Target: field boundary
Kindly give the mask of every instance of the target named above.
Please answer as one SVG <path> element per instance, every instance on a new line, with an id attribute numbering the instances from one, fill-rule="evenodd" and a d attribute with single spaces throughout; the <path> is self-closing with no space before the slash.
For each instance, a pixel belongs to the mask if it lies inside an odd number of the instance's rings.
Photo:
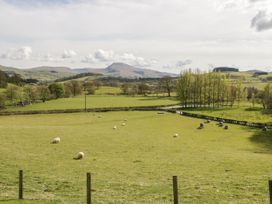
<path id="1" fill-rule="evenodd" d="M 110 107 L 100 108 L 74 109 L 65 109 L 47 110 L 43 110 L 23 111 L 0 111 L 0 116 L 23 115 L 42 114 L 52 114 L 71 113 L 90 112 L 101 112 L 120 111 L 156 111 L 160 110 L 161 111 L 166 110 L 162 108 L 170 108 L 177 105 L 178 104 L 174 104 L 172 105 L 168 105 L 148 106 L 144 106 L 124 107 Z"/>
<path id="2" fill-rule="evenodd" d="M 250 127 L 255 128 L 265 128 L 272 129 L 272 124 L 270 123 L 257 123 L 253 122 L 236 120 L 232 119 L 225 118 L 212 116 L 193 113 L 183 111 L 179 111 L 180 106 L 176 104 L 172 104 L 174 105 L 169 105 L 149 106 L 145 106 L 123 107 L 116 107 L 98 108 L 76 109 L 66 109 L 48 110 L 44 110 L 22 111 L 10 111 L 0 112 L 0 116 L 24 115 L 45 114 L 55 114 L 72 113 L 93 112 L 103 112 L 124 111 L 160 111 L 174 113 L 179 114 L 183 116 L 196 118 L 200 119 L 216 121 L 220 122 L 224 121 L 226 123 L 233 124 Z"/>
<path id="3" fill-rule="evenodd" d="M 263 128 L 268 127 L 266 128 L 272 129 L 272 124 L 264 123 L 257 123 L 245 121 L 236 120 L 232 119 L 217 117 L 205 115 L 193 113 L 181 111 L 179 111 L 176 109 L 172 109 L 168 110 L 166 110 L 167 112 L 176 113 L 177 113 L 184 116 L 189 117 L 197 118 L 207 120 L 217 121 L 220 122 L 224 121 L 226 123 L 233 124 L 250 127 L 255 128 Z"/>

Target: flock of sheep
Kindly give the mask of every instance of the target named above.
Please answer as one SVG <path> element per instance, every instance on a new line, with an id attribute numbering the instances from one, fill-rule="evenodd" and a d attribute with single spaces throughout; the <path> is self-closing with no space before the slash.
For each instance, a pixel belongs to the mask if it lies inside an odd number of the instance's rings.
<path id="1" fill-rule="evenodd" d="M 229 126 L 228 125 L 224 125 L 224 122 L 226 121 L 222 120 L 218 122 L 217 125 L 218 127 L 222 127 L 226 130 L 230 129 L 229 128 Z M 205 121 L 204 122 L 204 123 L 200 123 L 200 124 L 198 128 L 199 129 L 203 129 L 205 126 L 204 125 L 205 122 L 206 124 L 211 122 L 211 120 L 207 120 Z"/>
<path id="2" fill-rule="evenodd" d="M 72 159 L 79 160 L 80 160 L 84 158 L 84 153 L 82 152 L 78 152 L 77 155 Z M 52 139 L 54 140 L 51 141 L 51 144 L 59 144 L 61 140 L 60 141 L 60 137 L 56 137 Z"/>
<path id="3" fill-rule="evenodd" d="M 78 152 L 77 155 L 72 159 L 76 160 L 80 160 L 83 159 L 85 155 L 84 152 Z M 56 137 L 52 139 L 51 144 L 59 144 L 61 140 L 60 137 Z M 127 119 L 124 119 L 122 124 L 120 125 L 124 126 L 126 125 Z M 117 128 L 116 124 L 113 128 L 115 131 Z M 100 118 L 101 118 L 101 116 L 97 116 Z"/>

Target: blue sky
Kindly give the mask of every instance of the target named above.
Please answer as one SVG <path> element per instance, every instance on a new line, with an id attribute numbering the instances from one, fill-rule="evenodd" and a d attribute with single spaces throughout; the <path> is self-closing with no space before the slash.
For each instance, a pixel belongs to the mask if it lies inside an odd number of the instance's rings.
<path id="1" fill-rule="evenodd" d="M 244 69 L 253 68 L 268 70 L 272 69 L 272 2 L 268 0 L 172 0 L 47 0 L 0 0 L 0 64 L 25 68 L 44 65 L 51 66 L 67 66 L 75 68 L 84 67 L 104 67 L 113 62 L 124 62 L 135 66 L 177 73 L 184 69 L 191 68 L 210 69 L 216 66 L 232 66 Z"/>

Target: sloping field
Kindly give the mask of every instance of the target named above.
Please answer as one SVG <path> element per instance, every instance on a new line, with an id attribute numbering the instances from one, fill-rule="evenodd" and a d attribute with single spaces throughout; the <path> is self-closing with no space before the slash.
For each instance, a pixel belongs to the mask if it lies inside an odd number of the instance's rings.
<path id="1" fill-rule="evenodd" d="M 197 129 L 201 120 L 190 118 L 168 113 L 162 115 L 155 112 L 111 112 L 106 113 L 89 113 L 0 117 L 0 203 L 15 204 L 17 196 L 17 181 L 19 169 L 24 169 L 25 175 L 25 199 L 35 201 L 31 203 L 42 203 L 47 200 L 53 203 L 66 203 L 77 204 L 85 202 L 85 183 L 86 172 L 92 171 L 93 203 L 139 203 L 144 204 L 171 203 L 172 195 L 171 177 L 176 174 L 179 179 L 179 188 L 181 203 L 192 203 L 196 204 L 211 203 L 268 203 L 267 180 L 272 177 L 271 169 L 272 145 L 271 132 L 266 133 L 255 130 L 233 125 L 229 125 L 229 130 L 217 127 L 215 123 L 206 124 L 203 130 Z M 82 150 L 85 154 L 85 159 L 77 161 L 72 159 L 75 154 Z M 61 138 L 61 143 L 56 145 L 50 144 L 51 139 L 57 136 Z M 124 119 L 127 119 L 126 126 L 121 125 Z M 176 133 L 180 135 L 176 138 L 172 137 Z M 116 125 L 117 129 L 112 128 Z"/>

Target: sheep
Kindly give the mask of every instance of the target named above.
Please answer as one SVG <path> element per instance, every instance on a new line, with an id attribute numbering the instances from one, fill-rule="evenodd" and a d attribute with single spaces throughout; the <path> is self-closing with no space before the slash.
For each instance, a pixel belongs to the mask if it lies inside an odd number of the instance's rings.
<path id="1" fill-rule="evenodd" d="M 127 123 L 122 123 L 122 126 L 125 126 L 126 124 Z"/>
<path id="2" fill-rule="evenodd" d="M 267 126 L 264 126 L 263 131 L 268 131 L 268 130 Z"/>
<path id="3" fill-rule="evenodd" d="M 180 135 L 177 133 L 172 136 L 175 138 L 179 136 Z"/>
<path id="4" fill-rule="evenodd" d="M 72 159 L 76 160 L 80 160 L 84 158 L 84 153 L 83 152 L 80 152 Z"/>
<path id="5" fill-rule="evenodd" d="M 116 124 L 113 128 L 115 131 L 117 128 Z"/>
<path id="6" fill-rule="evenodd" d="M 206 120 L 206 121 L 203 122 L 205 123 L 210 123 L 210 120 Z"/>
<path id="7" fill-rule="evenodd" d="M 60 143 L 60 137 L 55 137 L 57 138 L 53 138 L 53 141 L 52 139 L 51 144 L 56 144 Z"/>
<path id="8" fill-rule="evenodd" d="M 199 125 L 198 129 L 203 129 L 204 127 L 204 123 L 200 123 L 200 127 Z"/>
<path id="9" fill-rule="evenodd" d="M 223 127 L 224 125 L 224 123 L 223 122 L 219 122 L 218 125 L 219 127 Z"/>
<path id="10" fill-rule="evenodd" d="M 224 129 L 227 130 L 230 128 L 226 125 L 225 127 L 224 125 Z"/>

